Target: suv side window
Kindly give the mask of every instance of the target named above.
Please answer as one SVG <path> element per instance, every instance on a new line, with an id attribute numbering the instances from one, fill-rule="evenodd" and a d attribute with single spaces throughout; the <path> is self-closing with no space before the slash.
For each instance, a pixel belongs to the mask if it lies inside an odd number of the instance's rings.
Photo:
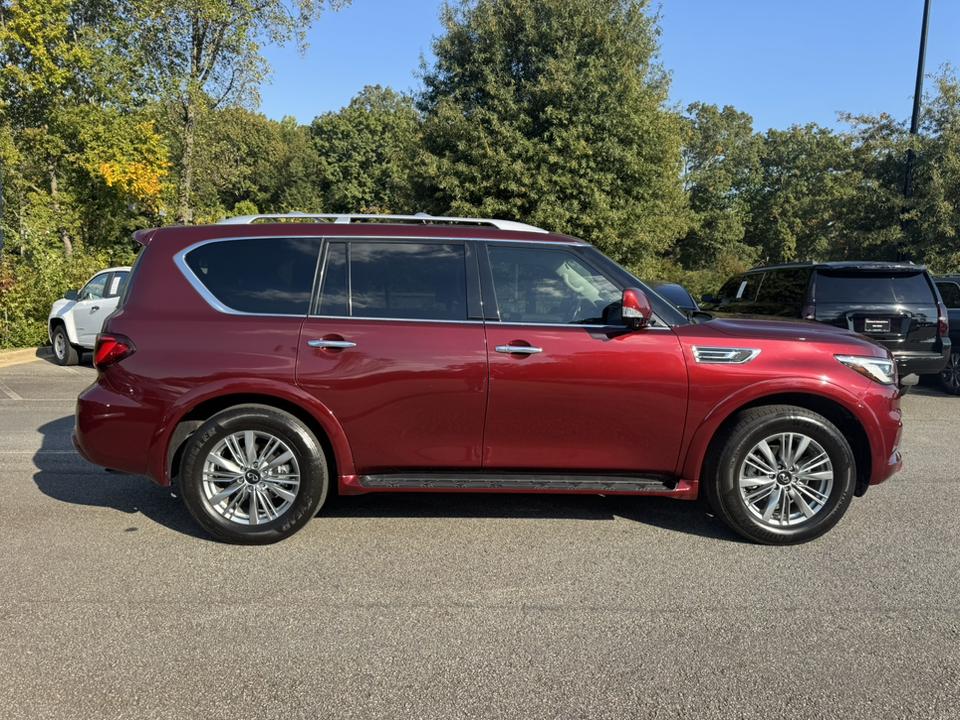
<path id="1" fill-rule="evenodd" d="M 960 285 L 952 281 L 937 281 L 936 283 L 942 299 L 947 308 L 954 309 L 960 309 Z"/>
<path id="2" fill-rule="evenodd" d="M 752 302 L 756 299 L 758 291 L 764 277 L 764 273 L 760 272 L 737 275 L 727 281 L 720 289 L 713 303 L 717 304 L 735 302 Z"/>
<path id="3" fill-rule="evenodd" d="M 320 238 L 253 238 L 210 242 L 190 250 L 184 257 L 185 263 L 213 299 L 229 310 L 254 314 L 307 315 L 319 252 Z"/>
<path id="4" fill-rule="evenodd" d="M 583 263 L 573 254 L 565 250 L 550 248 L 522 248 L 490 245 L 488 251 L 500 320 L 508 322 L 559 324 L 604 324 L 610 309 L 621 300 L 622 293 L 611 281 Z"/>
<path id="5" fill-rule="evenodd" d="M 797 268 L 786 268 L 775 270 L 769 270 L 764 274 L 764 278 L 756 296 L 756 303 L 770 309 L 763 311 L 769 314 L 792 317 L 799 317 L 805 302 L 806 293 L 810 274 L 810 270 Z"/>
<path id="6" fill-rule="evenodd" d="M 78 300 L 96 300 L 104 298 L 104 291 L 109 274 L 105 273 L 97 276 L 90 280 L 79 293 Z"/>
<path id="7" fill-rule="evenodd" d="M 465 247 L 458 243 L 391 242 L 358 241 L 354 242 L 333 242 L 328 245 L 323 282 L 317 311 L 318 315 L 421 320 L 467 320 L 466 257 Z"/>

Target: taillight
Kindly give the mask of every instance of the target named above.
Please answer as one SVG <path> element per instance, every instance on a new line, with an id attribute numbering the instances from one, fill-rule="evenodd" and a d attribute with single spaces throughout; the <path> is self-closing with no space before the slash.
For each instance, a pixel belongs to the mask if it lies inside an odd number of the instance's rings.
<path id="1" fill-rule="evenodd" d="M 938 331 L 940 337 L 946 337 L 949 333 L 949 327 L 947 310 L 942 302 L 938 302 Z"/>
<path id="2" fill-rule="evenodd" d="M 136 349 L 132 341 L 125 336 L 117 334 L 100 333 L 97 337 L 94 354 L 94 365 L 98 371 L 102 371 L 134 353 Z"/>

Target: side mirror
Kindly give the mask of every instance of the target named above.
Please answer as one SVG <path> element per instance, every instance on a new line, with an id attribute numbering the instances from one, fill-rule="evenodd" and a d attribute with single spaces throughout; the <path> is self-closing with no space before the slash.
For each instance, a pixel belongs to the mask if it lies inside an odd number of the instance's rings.
<path id="1" fill-rule="evenodd" d="M 713 303 L 715 300 L 714 296 L 711 293 L 707 293 L 702 296 L 702 301 L 706 303 Z"/>
<path id="2" fill-rule="evenodd" d="M 72 300 L 74 301 L 78 300 L 79 295 L 78 291 L 74 290 L 69 290 L 64 293 L 64 299 L 68 300 Z"/>
<path id="3" fill-rule="evenodd" d="M 627 288 L 623 290 L 622 299 L 622 317 L 624 324 L 629 326 L 635 329 L 645 327 L 648 323 L 652 315 L 652 307 L 647 297 L 643 291 L 638 288 Z"/>

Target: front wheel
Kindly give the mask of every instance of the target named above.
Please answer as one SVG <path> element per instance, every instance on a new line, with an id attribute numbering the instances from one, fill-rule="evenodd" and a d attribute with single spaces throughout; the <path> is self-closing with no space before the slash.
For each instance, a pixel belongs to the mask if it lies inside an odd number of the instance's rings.
<path id="1" fill-rule="evenodd" d="M 72 366 L 79 364 L 79 351 L 71 344 L 64 325 L 59 325 L 53 330 L 52 341 L 53 353 L 57 363 L 62 366 Z"/>
<path id="2" fill-rule="evenodd" d="M 707 459 L 703 480 L 708 498 L 716 513 L 736 532 L 754 541 L 767 544 L 796 544 L 820 537 L 835 525 L 847 510 L 855 490 L 855 459 L 845 436 L 823 416 L 800 407 L 778 405 L 753 408 L 742 412 L 728 429 L 715 439 Z"/>
<path id="3" fill-rule="evenodd" d="M 288 537 L 301 529 L 315 514 L 326 498 L 328 483 L 327 465 L 323 451 L 310 431 L 294 416 L 271 407 L 250 405 L 236 407 L 214 416 L 196 431 L 186 445 L 180 476 L 181 491 L 187 508 L 200 525 L 214 537 L 230 543 L 256 545 L 273 543 Z"/>
<path id="4" fill-rule="evenodd" d="M 941 387 L 944 391 L 954 395 L 960 394 L 960 351 L 951 352 L 946 365 L 939 374 L 939 379 Z"/>

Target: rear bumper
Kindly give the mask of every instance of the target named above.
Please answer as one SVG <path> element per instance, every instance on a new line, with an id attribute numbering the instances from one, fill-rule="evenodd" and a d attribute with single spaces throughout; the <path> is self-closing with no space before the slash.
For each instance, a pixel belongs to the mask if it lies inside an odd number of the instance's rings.
<path id="1" fill-rule="evenodd" d="M 900 352 L 892 352 L 897 364 L 898 372 L 900 376 L 911 374 L 932 374 L 939 373 L 945 366 L 952 351 L 952 344 L 949 338 L 943 338 L 941 352 L 918 353 Z"/>
<path id="2" fill-rule="evenodd" d="M 73 444 L 81 456 L 89 462 L 110 469 L 142 475 L 147 473 L 147 459 L 155 423 L 150 421 L 148 410 L 132 399 L 106 389 L 95 383 L 78 397 L 76 408 L 75 424 L 72 436 Z"/>

